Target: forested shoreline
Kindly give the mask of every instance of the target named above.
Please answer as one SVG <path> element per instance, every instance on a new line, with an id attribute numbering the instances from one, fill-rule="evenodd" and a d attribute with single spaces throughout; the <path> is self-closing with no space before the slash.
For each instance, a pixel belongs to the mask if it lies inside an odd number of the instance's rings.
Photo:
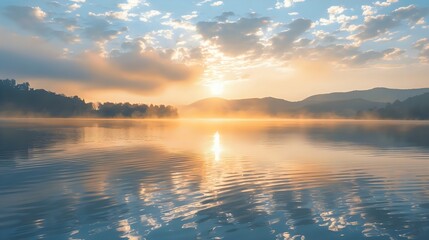
<path id="1" fill-rule="evenodd" d="M 14 79 L 0 80 L 0 116 L 45 117 L 88 117 L 111 118 L 178 118 L 178 110 L 172 106 L 166 105 L 119 103 L 104 102 L 106 103 L 97 103 L 87 102 L 77 96 L 70 97 L 52 92 L 42 89 L 33 89 L 28 82 L 18 84 Z"/>

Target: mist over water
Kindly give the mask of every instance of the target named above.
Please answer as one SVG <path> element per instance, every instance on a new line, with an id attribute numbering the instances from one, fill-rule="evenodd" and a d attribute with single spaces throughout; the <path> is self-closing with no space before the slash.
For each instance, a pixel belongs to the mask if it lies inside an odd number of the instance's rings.
<path id="1" fill-rule="evenodd" d="M 429 239 L 429 122 L 397 121 L 343 121 L 339 120 L 237 121 L 208 120 L 202 121 L 159 121 L 70 119 L 66 120 L 32 119 L 20 120 L 2 119 L 0 123 L 0 239 L 366 239 Z"/>

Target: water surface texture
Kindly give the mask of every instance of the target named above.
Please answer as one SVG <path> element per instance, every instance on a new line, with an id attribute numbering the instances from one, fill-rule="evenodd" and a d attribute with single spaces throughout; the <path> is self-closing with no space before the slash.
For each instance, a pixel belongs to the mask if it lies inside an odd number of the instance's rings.
<path id="1" fill-rule="evenodd" d="M 40 120 L 0 120 L 0 239 L 218 239 L 400 239 L 429 239 L 429 122 L 374 121 L 147 121 L 125 120 Z"/>

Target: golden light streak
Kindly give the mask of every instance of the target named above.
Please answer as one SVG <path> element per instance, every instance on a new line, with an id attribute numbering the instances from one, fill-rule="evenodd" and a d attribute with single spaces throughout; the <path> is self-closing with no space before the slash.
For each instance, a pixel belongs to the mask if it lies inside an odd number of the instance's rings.
<path id="1" fill-rule="evenodd" d="M 214 154 L 214 159 L 215 161 L 219 161 L 220 160 L 221 148 L 220 140 L 220 136 L 219 132 L 216 132 L 213 136 L 213 143 L 212 150 Z"/>

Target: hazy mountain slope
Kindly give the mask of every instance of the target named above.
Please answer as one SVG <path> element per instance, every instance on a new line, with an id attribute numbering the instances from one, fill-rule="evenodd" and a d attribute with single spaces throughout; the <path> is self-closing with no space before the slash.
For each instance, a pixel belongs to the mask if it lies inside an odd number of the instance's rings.
<path id="1" fill-rule="evenodd" d="M 348 100 L 325 102 L 317 103 L 306 105 L 298 110 L 300 111 L 308 113 L 315 116 L 320 115 L 326 116 L 333 115 L 331 116 L 350 117 L 356 117 L 357 112 L 372 109 L 380 108 L 386 106 L 386 103 L 374 102 L 362 99 L 352 99 Z"/>
<path id="2" fill-rule="evenodd" d="M 404 90 L 398 89 L 377 88 L 363 91 L 355 91 L 343 93 L 337 93 L 316 95 L 299 102 L 290 102 L 282 99 L 272 98 L 273 97 L 230 100 L 219 98 L 210 98 L 201 100 L 187 106 L 182 107 L 179 112 L 182 117 L 317 117 L 338 117 L 353 118 L 365 112 L 369 112 L 374 113 L 377 109 L 384 108 L 388 102 L 393 102 L 402 99 L 418 95 L 423 92 L 429 92 L 429 88 L 421 89 Z"/>
<path id="3" fill-rule="evenodd" d="M 319 103 L 314 103 L 306 105 L 303 105 L 299 102 L 289 102 L 284 100 L 272 98 L 254 99 L 229 100 L 218 98 L 211 98 L 199 101 L 180 109 L 181 116 L 188 117 L 307 117 L 353 117 L 359 111 L 383 107 L 387 104 L 383 103 L 380 103 L 357 99 Z"/>
<path id="4" fill-rule="evenodd" d="M 311 96 L 301 101 L 305 103 L 318 102 L 322 102 L 335 101 L 357 99 L 362 99 L 374 102 L 378 102 L 387 103 L 393 102 L 397 100 L 401 101 L 414 96 L 429 92 L 429 88 L 415 89 L 399 89 L 377 88 L 367 90 L 362 90 L 347 92 L 338 92 Z"/>
<path id="5" fill-rule="evenodd" d="M 392 119 L 429 119 L 429 92 L 424 94 L 420 95 L 409 98 L 403 101 L 397 101 L 391 104 L 389 104 L 384 108 L 379 109 L 375 111 L 376 117 Z"/>
<path id="6" fill-rule="evenodd" d="M 248 99 L 228 100 L 220 98 L 209 98 L 198 101 L 190 105 L 181 108 L 180 111 L 181 116 L 189 116 L 212 117 L 232 117 L 247 116 L 251 114 L 254 116 L 275 116 L 291 110 L 294 106 L 294 104 L 285 100 L 268 97 L 269 98 L 254 98 Z"/>

